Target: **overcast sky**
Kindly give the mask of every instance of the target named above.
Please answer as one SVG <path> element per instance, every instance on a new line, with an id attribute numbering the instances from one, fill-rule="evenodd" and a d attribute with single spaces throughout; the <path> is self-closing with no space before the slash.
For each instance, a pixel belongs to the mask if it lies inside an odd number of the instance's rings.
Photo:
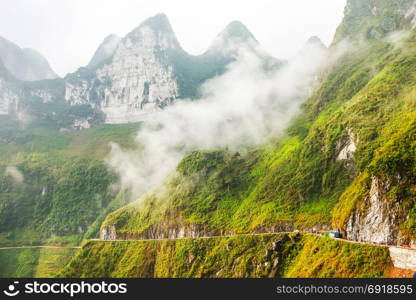
<path id="1" fill-rule="evenodd" d="M 232 20 L 240 20 L 248 27 L 266 51 L 278 58 L 287 58 L 295 54 L 310 36 L 317 35 L 328 45 L 331 41 L 335 31 L 342 18 L 346 0 L 0 0 L 0 35 L 23 47 L 34 48 L 43 54 L 49 61 L 53 69 L 61 76 L 74 71 L 79 67 L 87 64 L 98 46 L 107 35 L 113 33 L 124 36 L 147 18 L 161 12 L 166 13 L 183 48 L 191 54 L 200 54 L 206 49 L 217 34 Z"/>

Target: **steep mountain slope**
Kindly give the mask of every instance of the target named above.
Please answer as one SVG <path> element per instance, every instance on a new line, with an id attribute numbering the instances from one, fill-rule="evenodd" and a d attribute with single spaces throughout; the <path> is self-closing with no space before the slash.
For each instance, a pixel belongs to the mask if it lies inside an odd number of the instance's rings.
<path id="1" fill-rule="evenodd" d="M 129 192 L 121 189 L 117 178 L 103 161 L 110 151 L 109 142 L 117 142 L 123 148 L 133 147 L 134 137 L 141 124 L 101 125 L 81 131 L 65 133 L 59 132 L 48 122 L 36 122 L 27 127 L 15 120 L 1 117 L 0 133 L 2 138 L 0 145 L 0 247 L 9 247 L 39 245 L 60 245 L 63 249 L 41 249 L 33 248 L 0 250 L 0 277 L 51 277 L 73 256 L 76 250 L 64 247 L 79 245 L 84 238 L 97 237 L 101 223 L 108 213 L 126 204 Z"/>
<path id="2" fill-rule="evenodd" d="M 97 236 L 97 232 L 104 216 L 125 203 L 124 191 L 119 190 L 117 178 L 105 164 L 104 160 L 110 149 L 108 142 L 117 141 L 124 149 L 132 146 L 135 133 L 141 124 L 111 125 L 103 125 L 80 132 L 62 134 L 42 124 L 34 128 L 21 130 L 19 135 L 15 134 L 13 143 L 0 143 L 0 246 L 10 246 L 39 244 L 47 242 L 53 244 L 62 242 L 79 243 L 83 236 Z"/>
<path id="3" fill-rule="evenodd" d="M 90 105 L 85 105 L 73 107 L 66 102 L 64 98 L 64 81 L 60 79 L 47 80 L 32 82 L 18 80 L 6 69 L 0 60 L 0 121 L 5 126 L 0 131 L 0 141 L 8 143 L 14 142 L 7 132 L 14 131 L 29 125 L 35 127 L 40 123 L 48 124 L 48 126 L 65 131 L 77 130 L 88 127 L 99 122 L 101 118 L 99 114 L 92 109 Z M 6 137 L 4 134 L 6 130 Z"/>
<path id="4" fill-rule="evenodd" d="M 226 65 L 235 59 L 237 48 L 242 47 L 250 51 L 257 51 L 271 65 L 272 61 L 276 66 L 281 63 L 260 51 L 258 45 L 253 36 L 244 25 L 238 22 L 231 23 L 217 38 L 210 49 L 201 56 L 192 56 L 186 53 L 179 44 L 168 20 L 163 13 L 148 19 L 122 39 L 110 38 L 101 45 L 88 68 L 83 68 L 65 78 L 65 98 L 71 105 L 90 104 L 95 108 L 103 113 L 106 123 L 122 123 L 138 121 L 143 119 L 147 113 L 157 111 L 181 98 L 195 98 L 198 94 L 198 88 L 206 80 L 224 72 Z M 103 47 L 109 49 L 101 59 Z M 98 56 L 101 63 L 94 63 Z"/>
<path id="5" fill-rule="evenodd" d="M 18 79 L 26 81 L 35 81 L 47 79 L 54 79 L 59 76 L 53 71 L 45 58 L 38 52 L 30 48 L 22 49 L 13 43 L 1 37 L 0 38 L 0 58 L 9 72 Z"/>
<path id="6" fill-rule="evenodd" d="M 100 45 L 99 47 L 94 54 L 94 55 L 87 66 L 87 68 L 91 69 L 95 68 L 101 63 L 111 58 L 115 51 L 118 45 L 122 38 L 116 35 L 112 34 L 112 35 L 107 36 Z"/>
<path id="7" fill-rule="evenodd" d="M 382 277 L 386 275 L 388 267 L 391 263 L 387 248 L 364 245 L 349 244 L 323 237 L 295 234 L 288 235 L 282 234 L 271 234 L 260 236 L 240 236 L 209 239 L 191 239 L 148 241 L 110 242 L 88 242 L 74 259 L 60 272 L 59 276 L 68 277 L 105 278 L 109 277 L 192 278 L 251 278 L 294 277 L 299 278 L 318 277 L 323 278 L 340 277 L 344 278 L 355 277 Z"/>
<path id="8" fill-rule="evenodd" d="M 13 249 L 0 251 L 0 278 L 11 278 L 28 277 L 43 278 L 51 277 L 60 271 L 74 254 L 77 249 L 66 248 L 54 249 L 43 248 L 45 249 L 33 248 L 28 248 L 24 249 Z"/>
<path id="9" fill-rule="evenodd" d="M 122 238 L 189 237 L 235 233 L 285 231 L 294 229 L 331 228 L 339 229 L 345 238 L 369 242 L 416 246 L 415 183 L 415 85 L 416 49 L 415 44 L 416 32 L 412 29 L 413 19 L 410 15 L 415 1 L 361 1 L 349 0 L 346 14 L 330 50 L 331 56 L 339 59 L 331 61 L 327 70 L 321 77 L 321 83 L 304 106 L 304 112 L 296 119 L 283 137 L 245 154 L 231 153 L 224 151 L 197 151 L 189 155 L 178 165 L 177 170 L 166 182 L 164 188 L 148 195 L 136 203 L 116 211 L 107 218 L 101 236 L 106 239 Z M 398 23 L 390 27 L 376 27 L 393 14 L 399 14 Z M 363 34 L 375 28 L 380 30 L 378 35 Z"/>

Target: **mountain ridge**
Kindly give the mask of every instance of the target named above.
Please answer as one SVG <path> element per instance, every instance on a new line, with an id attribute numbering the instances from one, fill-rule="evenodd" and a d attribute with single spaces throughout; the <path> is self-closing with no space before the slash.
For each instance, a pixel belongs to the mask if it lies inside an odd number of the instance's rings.
<path id="1" fill-rule="evenodd" d="M 24 81 L 35 81 L 58 78 L 58 75 L 53 71 L 45 57 L 35 50 L 30 48 L 21 48 L 12 42 L 0 36 L 0 57 L 8 70 L 17 78 Z"/>
<path id="2" fill-rule="evenodd" d="M 223 73 L 227 65 L 237 57 L 236 48 L 246 44 L 247 51 L 251 51 L 265 60 L 271 65 L 278 66 L 281 62 L 273 58 L 260 49 L 258 44 L 254 37 L 241 22 L 232 22 L 218 35 L 216 40 L 206 52 L 200 55 L 191 55 L 184 51 L 176 37 L 168 18 L 165 14 L 158 14 L 147 19 L 121 39 L 103 62 L 88 70 L 82 68 L 78 71 L 65 77 L 65 99 L 72 105 L 88 104 L 103 114 L 105 123 L 116 123 L 137 122 L 173 103 L 177 100 L 186 98 L 197 99 L 199 87 L 207 80 Z M 222 47 L 219 43 L 219 38 L 221 43 L 226 42 L 226 47 Z M 100 46 L 95 53 L 100 51 Z"/>
<path id="3" fill-rule="evenodd" d="M 114 34 L 111 34 L 104 38 L 100 45 L 96 50 L 93 56 L 87 66 L 87 68 L 92 69 L 98 66 L 99 64 L 108 59 L 113 55 L 115 50 L 122 38 Z"/>
<path id="4" fill-rule="evenodd" d="M 33 119 L 45 118 L 49 114 L 49 119 L 56 119 L 50 108 L 47 113 L 32 109 L 36 102 L 47 103 L 56 102 L 67 109 L 76 110 L 82 115 L 75 116 L 72 124 L 67 124 L 60 130 L 67 131 L 85 129 L 99 123 L 125 123 L 141 121 L 158 111 L 180 99 L 197 99 L 200 95 L 199 87 L 207 80 L 224 73 L 228 64 L 236 59 L 237 55 L 235 49 L 244 45 L 239 40 L 233 50 L 221 52 L 209 51 L 197 56 L 191 55 L 184 51 L 178 41 L 166 15 L 159 14 L 145 20 L 123 38 L 112 35 L 106 37 L 96 50 L 88 65 L 80 68 L 75 72 L 53 80 L 46 80 L 33 84 L 23 82 L 14 84 L 13 88 L 16 96 L 14 101 L 16 109 L 3 109 L 3 113 L 10 114 L 14 117 L 30 113 Z M 266 68 L 280 68 L 284 62 L 272 57 L 255 45 L 253 36 L 243 24 L 232 21 L 222 32 L 229 32 L 246 36 L 249 40 L 244 47 L 262 59 Z M 4 97 L 2 107 L 9 107 Z"/>

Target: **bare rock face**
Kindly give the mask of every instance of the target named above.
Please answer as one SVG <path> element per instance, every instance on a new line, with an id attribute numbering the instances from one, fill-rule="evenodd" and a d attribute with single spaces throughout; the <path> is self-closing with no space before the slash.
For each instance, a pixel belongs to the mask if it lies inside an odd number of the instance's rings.
<path id="1" fill-rule="evenodd" d="M 58 102 L 65 103 L 62 96 L 63 90 L 63 83 L 61 78 L 36 82 L 30 82 L 18 80 L 6 67 L 6 65 L 0 58 L 0 115 L 7 115 L 22 122 L 27 125 L 30 121 L 39 117 L 43 117 L 47 114 L 53 114 L 52 110 L 39 110 L 39 106 L 42 105 L 46 108 L 50 107 L 49 103 Z"/>
<path id="2" fill-rule="evenodd" d="M 99 237 L 104 240 L 114 240 L 118 239 L 123 240 L 150 240 L 169 239 L 192 238 L 212 237 L 219 236 L 232 236 L 238 234 L 238 233 L 219 230 L 209 228 L 206 226 L 198 224 L 188 224 L 184 225 L 179 216 L 174 220 L 161 222 L 151 226 L 142 232 L 137 234 L 125 234 L 118 232 L 116 226 L 111 225 L 102 229 Z M 281 222 L 281 224 L 277 226 L 263 227 L 255 229 L 252 233 L 257 234 L 265 233 L 290 232 L 294 232 L 294 227 L 292 222 Z"/>
<path id="3" fill-rule="evenodd" d="M 103 228 L 100 233 L 100 239 L 105 240 L 116 240 L 117 238 L 115 226 L 110 226 Z"/>
<path id="4" fill-rule="evenodd" d="M 391 179 L 373 177 L 370 190 L 368 195 L 364 200 L 365 209 L 357 209 L 350 217 L 347 223 L 346 230 L 346 235 L 348 239 L 357 241 L 392 245 L 396 245 L 399 241 L 399 236 L 398 227 L 404 222 L 406 214 L 400 202 L 395 199 L 390 199 L 388 193 L 391 187 Z"/>
<path id="5" fill-rule="evenodd" d="M 101 107 L 106 116 L 106 121 L 110 123 L 123 123 L 127 119 L 134 119 L 135 115 L 141 112 L 157 110 L 171 103 L 178 95 L 178 85 L 174 75 L 173 65 L 169 62 L 168 53 L 176 50 L 179 46 L 167 20 L 164 16 L 157 16 L 143 24 L 127 36 L 119 45 L 114 54 L 112 63 L 104 66 L 96 72 L 98 78 L 101 82 L 110 81 L 112 86 L 103 86 L 99 91 L 104 97 Z"/>
<path id="6" fill-rule="evenodd" d="M 7 83 L 4 79 L 0 77 L 0 115 L 8 115 L 15 114 L 18 110 L 19 100 L 19 96 L 11 89 L 9 87 Z"/>
<path id="7" fill-rule="evenodd" d="M 416 0 L 411 6 L 409 10 L 405 13 L 405 18 L 409 20 L 410 20 L 410 25 L 412 29 L 416 27 Z"/>
<path id="8" fill-rule="evenodd" d="M 353 154 L 356 151 L 359 140 L 358 135 L 354 134 L 351 128 L 346 128 L 347 133 L 348 135 L 348 139 L 344 142 L 343 143 L 339 143 L 337 146 L 338 149 L 341 149 L 338 155 L 337 160 L 341 161 L 346 160 L 350 160 L 354 158 Z"/>
<path id="9" fill-rule="evenodd" d="M 201 226 L 193 224 L 185 225 L 172 226 L 171 224 L 165 224 L 161 223 L 153 226 L 141 233 L 137 234 L 126 234 L 118 233 L 116 227 L 113 225 L 111 225 L 102 229 L 100 235 L 100 239 L 107 240 L 114 240 L 118 239 L 123 240 L 143 240 L 166 239 L 193 238 L 198 238 L 212 236 L 219 236 L 221 233 L 214 231 L 205 229 Z"/>
<path id="10" fill-rule="evenodd" d="M 389 247 L 389 250 L 390 256 L 395 267 L 403 269 L 406 269 L 416 271 L 416 250 L 412 250 L 408 249 L 393 247 Z"/>
<path id="11" fill-rule="evenodd" d="M 129 34 L 125 38 L 118 42 L 110 61 L 92 71 L 83 70 L 67 80 L 65 91 L 65 99 L 73 105 L 84 104 L 93 104 L 105 114 L 105 123 L 125 123 L 139 121 L 145 113 L 159 110 L 174 101 L 179 96 L 178 83 L 174 74 L 174 66 L 169 58 L 172 53 L 181 51 L 180 47 L 165 15 L 158 15 L 147 20 Z"/>

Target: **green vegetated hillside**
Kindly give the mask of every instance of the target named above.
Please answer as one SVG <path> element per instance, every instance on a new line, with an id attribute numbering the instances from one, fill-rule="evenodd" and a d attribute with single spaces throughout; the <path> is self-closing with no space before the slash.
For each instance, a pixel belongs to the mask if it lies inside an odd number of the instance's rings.
<path id="1" fill-rule="evenodd" d="M 65 277 L 92 277 L 96 278 L 105 277 L 176 277 L 183 278 L 196 277 L 218 277 L 222 278 L 235 277 L 343 277 L 381 277 L 385 275 L 388 267 L 391 264 L 387 248 L 347 243 L 319 236 L 295 234 L 286 235 L 282 234 L 226 237 L 206 239 L 188 239 L 147 241 L 99 242 L 89 242 L 83 248 L 58 276 Z"/>
<path id="2" fill-rule="evenodd" d="M 0 144 L 0 246 L 55 245 L 70 246 L 79 245 L 84 238 L 97 237 L 102 222 L 107 214 L 127 203 L 127 195 L 119 189 L 117 176 L 109 169 L 104 160 L 110 150 L 109 142 L 117 142 L 125 148 L 133 147 L 135 135 L 141 124 L 111 125 L 99 125 L 93 128 L 73 133 L 61 133 L 48 123 L 36 123 L 24 128 L 21 123 L 2 117 L 1 121 L 8 125 L 0 128 L 0 137 L 10 141 Z M 75 251 L 69 249 L 15 249 L 11 250 L 0 250 L 0 276 L 29 277 L 50 276 L 64 264 Z"/>
<path id="3" fill-rule="evenodd" d="M 195 151 L 183 159 L 176 171 L 165 183 L 165 189 L 148 195 L 136 203 L 127 206 L 109 215 L 102 228 L 115 232 L 118 238 L 132 238 L 163 236 L 168 237 L 182 231 L 190 236 L 197 235 L 280 231 L 318 227 L 339 229 L 342 233 L 355 232 L 347 225 L 370 209 L 379 209 L 380 219 L 386 219 L 391 243 L 408 244 L 415 240 L 416 234 L 416 152 L 416 31 L 410 29 L 409 20 L 403 17 L 396 21 L 391 16 L 408 10 L 413 1 L 350 1 L 347 5 L 345 18 L 338 30 L 331 51 L 333 56 L 340 56 L 321 77 L 321 82 L 303 108 L 303 112 L 293 121 L 284 136 L 246 153 L 231 153 L 227 151 Z M 370 202 L 371 195 L 376 195 L 378 203 L 373 206 Z M 360 218 L 351 228 L 363 226 Z M 393 22 L 391 27 L 382 24 L 386 20 Z M 369 225 L 377 227 L 377 222 Z"/>
<path id="4" fill-rule="evenodd" d="M 415 242 L 416 234 L 416 141 L 416 34 L 405 17 L 395 20 L 392 15 L 408 10 L 413 1 L 356 1 L 350 0 L 346 9 L 346 17 L 337 32 L 331 53 L 340 56 L 321 77 L 321 82 L 303 107 L 303 111 L 292 123 L 284 135 L 246 153 L 231 153 L 225 150 L 207 151 L 195 151 L 183 159 L 174 173 L 167 179 L 163 188 L 109 215 L 102 226 L 109 239 L 119 239 L 217 235 L 235 233 L 290 231 L 294 229 L 336 228 L 349 238 L 377 242 L 386 240 L 390 244 L 408 245 Z M 69 264 L 64 275 L 79 276 L 286 276 L 381 276 L 389 264 L 387 259 L 378 262 L 376 258 L 362 259 L 368 249 L 364 246 L 347 246 L 354 248 L 351 263 L 371 268 L 372 262 L 377 261 L 377 271 L 352 271 L 342 264 L 344 256 L 332 264 L 330 257 L 340 255 L 339 244 L 331 250 L 332 240 L 314 240 L 329 252 L 315 250 L 308 237 L 295 244 L 296 254 L 285 267 L 270 274 L 262 268 L 261 239 L 252 237 L 245 240 L 236 248 L 248 250 L 239 255 L 231 255 L 225 244 L 235 238 L 190 241 L 154 242 L 92 242 Z M 171 262 L 163 265 L 162 260 Z"/>
<path id="5" fill-rule="evenodd" d="M 5 278 L 32 277 L 42 278 L 55 276 L 68 262 L 76 252 L 76 249 L 66 248 L 57 249 L 41 248 L 43 249 L 35 248 L 28 248 L 24 249 L 18 249 L 0 250 L 0 277 Z"/>

